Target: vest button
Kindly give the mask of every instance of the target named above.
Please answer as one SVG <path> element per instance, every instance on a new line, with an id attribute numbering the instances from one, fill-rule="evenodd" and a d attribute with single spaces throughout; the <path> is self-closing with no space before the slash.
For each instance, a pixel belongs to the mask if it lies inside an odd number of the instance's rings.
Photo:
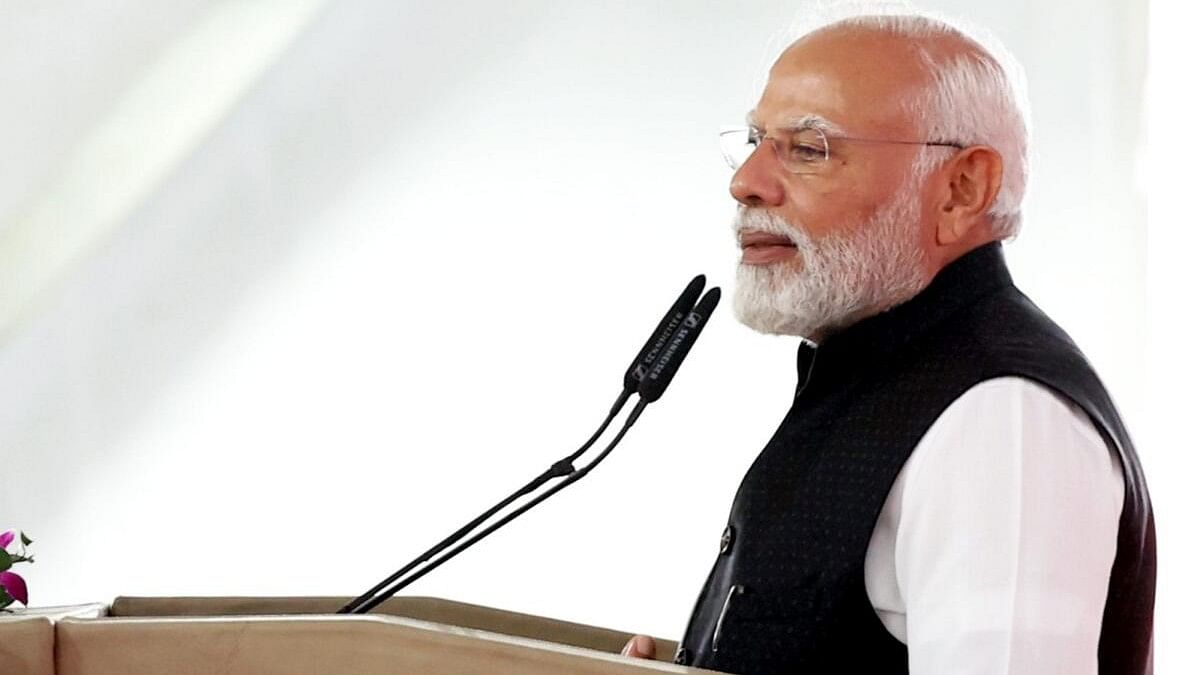
<path id="1" fill-rule="evenodd" d="M 688 665 L 691 660 L 689 651 L 681 644 L 677 647 L 673 660 L 674 664 L 684 665 Z"/>
<path id="2" fill-rule="evenodd" d="M 731 549 L 734 541 L 735 532 L 732 526 L 727 526 L 724 531 L 721 537 L 719 551 L 720 555 L 727 555 Z"/>

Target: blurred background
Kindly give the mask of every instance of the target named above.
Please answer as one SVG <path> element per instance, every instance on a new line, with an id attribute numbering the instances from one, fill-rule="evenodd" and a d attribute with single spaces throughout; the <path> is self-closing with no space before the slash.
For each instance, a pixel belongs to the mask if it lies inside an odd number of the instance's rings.
<path id="1" fill-rule="evenodd" d="M 715 131 L 742 119 L 782 37 L 806 4 L 779 0 L 417 2 L 388 0 L 0 0 L 0 530 L 21 527 L 34 537 L 38 563 L 27 570 L 34 606 L 103 601 L 119 594 L 356 594 L 585 440 L 619 390 L 621 373 L 665 307 L 696 272 L 729 287 L 735 263 L 727 169 L 719 157 Z M 1033 118 L 1033 176 L 1023 234 L 1007 251 L 1019 284 L 1075 336 L 1110 388 L 1139 444 L 1155 501 L 1160 533 L 1158 661 L 1165 673 L 1188 661 L 1190 612 L 1200 599 L 1193 491 L 1197 443 L 1188 429 L 1198 374 L 1191 338 L 1197 220 L 1194 208 L 1197 106 L 1190 35 L 1197 11 L 1186 2 L 942 0 L 923 4 L 987 27 L 1012 49 L 1028 70 Z M 740 326 L 723 305 L 668 393 L 593 476 L 408 591 L 678 638 L 713 557 L 737 482 L 787 409 L 794 382 L 794 340 L 759 336 Z"/>

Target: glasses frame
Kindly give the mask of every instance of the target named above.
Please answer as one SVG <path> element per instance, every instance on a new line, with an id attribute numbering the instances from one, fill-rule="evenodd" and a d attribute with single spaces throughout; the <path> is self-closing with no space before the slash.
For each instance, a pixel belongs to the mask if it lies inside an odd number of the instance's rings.
<path id="1" fill-rule="evenodd" d="M 797 175 L 812 174 L 820 171 L 804 171 L 804 166 L 819 166 L 827 164 L 830 157 L 830 140 L 869 143 L 947 147 L 962 150 L 969 146 L 963 143 L 948 141 L 899 140 L 858 137 L 831 133 L 819 127 L 809 126 L 786 130 L 790 133 L 805 131 L 813 131 L 821 136 L 824 146 L 824 156 L 815 164 L 792 166 L 784 157 L 783 150 L 780 146 L 784 141 L 776 137 L 765 134 L 755 127 L 743 125 L 734 127 L 724 127 L 718 132 L 722 154 L 727 164 L 736 171 L 741 168 L 765 141 L 769 141 L 778 162 L 789 172 Z M 730 139 L 737 135 L 745 136 L 747 145 L 753 145 L 754 149 L 740 162 L 735 159 L 727 144 L 736 142 Z"/>

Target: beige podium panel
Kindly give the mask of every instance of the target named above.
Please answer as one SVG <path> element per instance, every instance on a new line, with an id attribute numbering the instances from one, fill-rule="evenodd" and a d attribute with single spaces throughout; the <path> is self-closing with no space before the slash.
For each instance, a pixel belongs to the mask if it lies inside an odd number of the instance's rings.
<path id="1" fill-rule="evenodd" d="M 39 647 L 55 657 L 50 669 L 21 671 L 18 675 L 145 675 L 165 673 L 184 675 L 308 675 L 342 673 L 373 675 L 378 673 L 522 675 L 676 673 L 712 673 L 658 661 L 631 660 L 617 653 L 629 637 L 628 633 L 433 598 L 405 597 L 392 599 L 366 617 L 333 614 L 348 598 L 118 598 L 105 618 L 66 618 L 53 625 L 50 647 Z M 659 639 L 657 646 L 660 659 L 669 660 L 675 644 Z M 23 651 L 37 652 L 34 642 L 22 637 Z M 44 633 L 50 624 L 44 620 L 40 626 Z"/>
<path id="2" fill-rule="evenodd" d="M 528 638 L 605 652 L 618 653 L 630 637 L 630 633 L 438 598 L 415 596 L 401 596 L 386 600 L 371 615 L 390 615 L 511 636 Z M 172 617 L 333 614 L 351 599 L 342 597 L 119 597 L 111 605 L 108 614 L 113 617 Z M 656 639 L 656 653 L 659 660 L 670 662 L 677 646 L 675 641 Z"/>
<path id="3" fill-rule="evenodd" d="M 33 608 L 21 608 L 0 613 L 0 675 L 53 675 L 55 671 L 54 657 L 55 637 L 54 623 L 68 617 L 79 618 L 95 618 L 107 615 L 108 606 L 100 603 L 83 605 Z"/>
<path id="4" fill-rule="evenodd" d="M 0 671 L 6 675 L 55 675 L 54 656 L 55 633 L 53 623 L 47 617 L 27 617 L 16 615 L 8 616 L 0 615 Z"/>
<path id="5" fill-rule="evenodd" d="M 342 616 L 316 615 L 284 617 L 115 618 L 91 620 L 67 619 L 56 625 L 57 674 L 64 675 L 325 675 L 331 673 L 449 675 L 453 674 L 596 675 L 633 675 L 656 672 L 685 673 L 707 672 L 654 661 L 639 661 L 604 652 L 391 616 Z"/>

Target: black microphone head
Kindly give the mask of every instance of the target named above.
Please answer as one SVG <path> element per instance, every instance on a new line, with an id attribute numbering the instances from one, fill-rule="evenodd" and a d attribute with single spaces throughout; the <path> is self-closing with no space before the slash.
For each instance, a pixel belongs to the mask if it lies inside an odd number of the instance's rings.
<path id="1" fill-rule="evenodd" d="M 714 287 L 708 291 L 695 307 L 686 316 L 654 364 L 645 374 L 638 388 L 639 395 L 647 403 L 655 401 L 662 395 L 714 310 L 720 299 L 720 288 Z"/>
<path id="2" fill-rule="evenodd" d="M 666 346 L 684 320 L 693 309 L 706 283 L 706 277 L 702 274 L 694 277 L 657 326 L 626 372 L 624 378 L 624 391 L 631 394 L 637 390 L 646 373 L 652 368 Z"/>

